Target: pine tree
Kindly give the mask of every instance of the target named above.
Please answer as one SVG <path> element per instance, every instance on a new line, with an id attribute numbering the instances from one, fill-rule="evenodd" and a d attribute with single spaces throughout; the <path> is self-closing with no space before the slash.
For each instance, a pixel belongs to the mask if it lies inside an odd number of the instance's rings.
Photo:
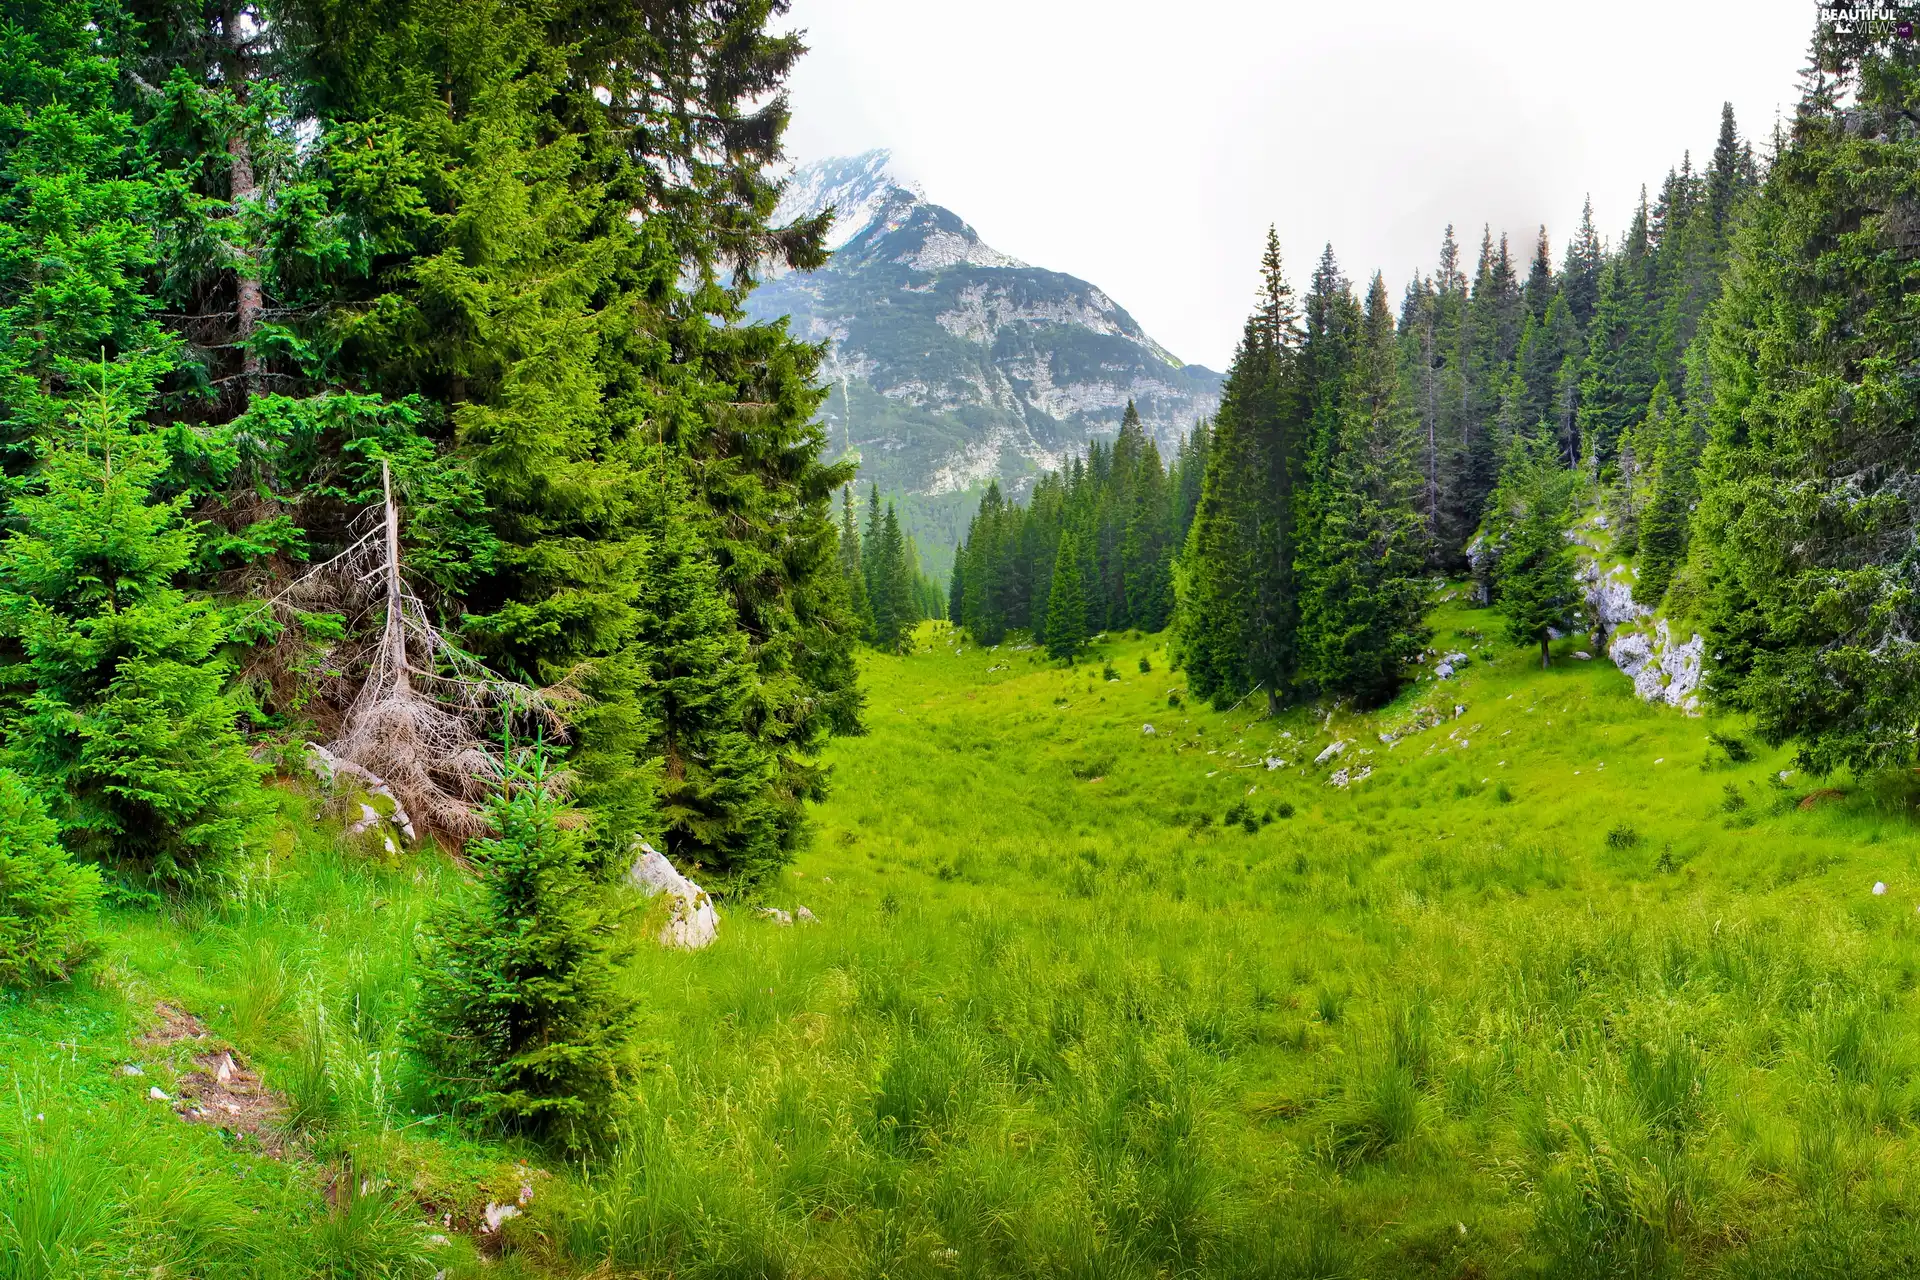
<path id="1" fill-rule="evenodd" d="M 1424 530 L 1416 504 L 1420 483 L 1411 418 L 1401 404 L 1394 322 L 1382 277 L 1374 275 L 1353 347 L 1353 358 L 1334 455 L 1311 500 L 1315 509 L 1314 536 L 1299 569 L 1305 589 L 1301 625 L 1307 679 L 1323 693 L 1353 697 L 1368 707 L 1390 699 L 1427 640 Z"/>
<path id="2" fill-rule="evenodd" d="M 850 485 L 842 490 L 842 517 L 839 532 L 840 565 L 843 578 L 846 583 L 849 603 L 848 613 L 861 638 L 871 640 L 873 633 L 873 619 L 862 559 L 862 550 L 854 516 L 851 489 Z"/>
<path id="3" fill-rule="evenodd" d="M 155 438 L 132 433 L 121 371 L 96 365 L 94 392 L 75 406 L 67 435 L 47 446 L 35 482 L 13 504 L 18 527 L 0 547 L 0 631 L 20 645 L 24 658 L 10 674 L 30 687 L 22 715 L 7 728 L 6 759 L 57 798 L 56 816 L 68 847 L 85 856 L 114 861 L 160 883 L 185 883 L 207 878 L 238 850 L 264 803 L 258 776 L 235 727 L 239 708 L 223 689 L 228 667 L 218 652 L 229 637 L 218 613 L 171 585 L 192 560 L 197 536 L 181 519 L 182 500 L 155 503 L 150 494 L 168 467 Z"/>
<path id="4" fill-rule="evenodd" d="M 1500 554 L 1495 576 L 1508 637 L 1515 644 L 1539 646 L 1542 669 L 1550 663 L 1549 630 L 1568 630 L 1579 596 L 1574 548 L 1565 536 L 1572 519 L 1572 475 L 1559 466 L 1556 447 L 1548 436 L 1538 433 L 1517 435 L 1510 445 L 1490 521 L 1499 523 Z"/>
<path id="5" fill-rule="evenodd" d="M 58 830 L 40 798 L 17 773 L 0 767 L 0 988 L 64 979 L 95 948 L 100 881 L 97 869 L 72 862 L 58 842 Z"/>
<path id="6" fill-rule="evenodd" d="M 1078 539 L 1072 532 L 1062 535 L 1050 588 L 1046 632 L 1047 653 L 1056 660 L 1072 661 L 1088 641 L 1089 634 L 1081 552 Z"/>
<path id="7" fill-rule="evenodd" d="M 488 812 L 494 836 L 473 842 L 469 852 L 478 878 L 476 893 L 443 909 L 421 939 L 419 990 L 408 1037 L 428 1069 L 429 1088 L 440 1103 L 480 1122 L 579 1148 L 607 1131 L 607 1109 L 619 1080 L 621 1049 L 634 1024 L 635 1006 L 618 985 L 619 929 L 610 889 L 593 877 L 591 856 L 565 817 L 558 772 L 544 750 L 537 749 L 509 772 Z"/>
<path id="8" fill-rule="evenodd" d="M 1579 430 L 1583 451 L 1590 453 L 1603 468 L 1613 463 L 1622 435 L 1643 412 L 1656 382 L 1652 346 L 1652 328 L 1646 312 L 1643 253 L 1632 249 L 1608 260 L 1601 279 L 1600 297 L 1589 328 L 1589 343 L 1579 395 Z"/>
<path id="9" fill-rule="evenodd" d="M 1695 462 L 1690 431 L 1684 410 L 1673 402 L 1663 381 L 1657 388 L 1641 433 L 1643 456 L 1647 457 L 1647 495 L 1639 524 L 1636 594 L 1646 603 L 1659 603 L 1685 555 L 1690 508 L 1693 497 Z"/>
<path id="10" fill-rule="evenodd" d="M 1792 130 L 1735 233 L 1732 260 L 1708 336 L 1711 432 L 1695 519 L 1712 693 L 1721 704 L 1753 715 L 1768 742 L 1796 742 L 1800 767 L 1816 773 L 1912 765 L 1920 744 L 1920 658 L 1909 638 L 1920 632 L 1911 580 L 1912 529 L 1920 523 L 1912 448 L 1913 423 L 1920 420 L 1920 388 L 1909 374 L 1911 298 L 1920 295 L 1920 259 L 1912 253 L 1911 182 L 1916 144 L 1910 112 L 1920 88 L 1909 45 L 1876 37 L 1866 24 L 1851 34 L 1822 23 Z"/>
<path id="11" fill-rule="evenodd" d="M 1584 202 L 1581 224 L 1576 236 L 1569 241 L 1562 269 L 1562 291 L 1567 299 L 1571 317 L 1582 332 L 1586 331 L 1598 307 L 1602 271 L 1604 266 L 1604 252 L 1593 221 L 1591 196 Z"/>
<path id="12" fill-rule="evenodd" d="M 640 567 L 637 649 L 646 656 L 646 681 L 635 711 L 645 718 L 660 752 L 654 820 L 645 824 L 662 832 L 665 853 L 682 865 L 709 868 L 722 886 L 750 886 L 776 871 L 791 854 L 790 834 L 782 819 L 778 761 L 773 747 L 753 732 L 757 689 L 746 637 L 738 631 L 720 573 L 690 514 L 662 521 Z M 683 513 L 692 502 L 684 494 L 669 494 L 664 500 Z"/>

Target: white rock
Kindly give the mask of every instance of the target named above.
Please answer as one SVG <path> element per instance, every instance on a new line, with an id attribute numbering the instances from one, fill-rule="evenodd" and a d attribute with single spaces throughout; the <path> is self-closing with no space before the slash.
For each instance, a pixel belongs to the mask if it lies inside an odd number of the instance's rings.
<path id="1" fill-rule="evenodd" d="M 169 1101 L 169 1095 L 167 1094 L 157 1086 L 152 1086 L 149 1090 L 148 1096 L 150 1100 L 161 1101 Z"/>
<path id="2" fill-rule="evenodd" d="M 1328 780 L 1328 785 L 1346 789 L 1350 780 L 1348 770 L 1342 769 L 1333 774 Z"/>
<path id="3" fill-rule="evenodd" d="M 1574 659 L 1582 661 L 1587 661 L 1591 660 L 1591 654 L 1584 651 L 1577 651 L 1572 654 Z"/>
<path id="4" fill-rule="evenodd" d="M 1267 770 L 1272 771 L 1286 766 L 1287 762 L 1282 759 L 1270 756 L 1265 758 L 1264 763 Z"/>
<path id="5" fill-rule="evenodd" d="M 332 791 L 341 776 L 350 778 L 368 793 L 389 800 L 393 809 L 392 823 L 407 840 L 417 839 L 415 829 L 407 812 L 382 778 L 360 765 L 333 752 L 320 744 L 308 742 L 305 763 L 308 769 L 322 785 Z M 348 830 L 351 835 L 381 821 L 379 814 L 363 803 L 360 818 Z"/>
<path id="6" fill-rule="evenodd" d="M 1883 882 L 1875 882 L 1871 891 L 1874 896 L 1884 896 L 1887 891 L 1887 885 Z"/>
<path id="7" fill-rule="evenodd" d="M 234 1070 L 234 1064 L 230 1053 L 223 1053 L 215 1071 L 215 1078 L 219 1084 L 226 1085 L 231 1081 Z"/>
<path id="8" fill-rule="evenodd" d="M 797 922 L 804 924 L 812 924 L 819 923 L 817 916 L 803 905 L 796 907 L 794 915 Z"/>
<path id="9" fill-rule="evenodd" d="M 666 858 L 645 841 L 635 841 L 640 852 L 629 873 L 629 878 L 649 897 L 664 893 L 670 895 L 670 915 L 658 938 L 660 944 L 687 949 L 701 949 L 712 943 L 717 936 L 718 917 L 710 896 L 694 882 L 679 873 Z"/>
<path id="10" fill-rule="evenodd" d="M 1154 736 L 1156 732 L 1154 726 L 1150 723 L 1142 725 L 1142 732 L 1144 736 Z"/>
<path id="11" fill-rule="evenodd" d="M 122 1075 L 130 1077 L 137 1077 L 145 1075 L 143 1069 L 137 1065 L 133 1064 L 125 1064 L 120 1069 Z"/>
<path id="12" fill-rule="evenodd" d="M 792 914 L 782 909 L 771 907 L 762 907 L 757 910 L 757 914 L 772 919 L 778 926 L 790 926 L 794 923 Z"/>
<path id="13" fill-rule="evenodd" d="M 1350 743 L 1346 740 L 1337 740 L 1322 751 L 1314 760 L 1314 764 L 1319 765 L 1343 753 Z"/>
<path id="14" fill-rule="evenodd" d="M 496 1233 L 505 1221 L 521 1216 L 521 1210 L 517 1205 L 489 1202 L 485 1207 L 483 1233 Z"/>

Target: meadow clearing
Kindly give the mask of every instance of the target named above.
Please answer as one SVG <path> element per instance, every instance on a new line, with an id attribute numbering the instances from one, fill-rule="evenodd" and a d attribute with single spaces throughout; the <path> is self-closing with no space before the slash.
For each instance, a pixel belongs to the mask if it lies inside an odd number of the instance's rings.
<path id="1" fill-rule="evenodd" d="M 985 650 L 925 623 L 913 656 L 864 655 L 869 734 L 833 744 L 834 787 L 808 848 L 759 903 L 724 904 L 720 942 L 698 954 L 659 950 L 638 904 L 628 978 L 646 1013 L 617 1146 L 580 1165 L 465 1134 L 415 1110 L 403 1039 L 413 927 L 461 878 L 431 850 L 384 859 L 349 846 L 298 789 L 284 789 L 272 838 L 224 895 L 113 910 L 106 953 L 75 983 L 0 1003 L 0 1276 L 1061 1276 L 1896 1276 L 1920 1270 L 1920 1195 L 1909 1158 L 1919 1107 L 1920 862 L 1912 777 L 1813 780 L 1730 724 L 1643 705 L 1618 670 L 1559 645 L 1553 670 L 1500 640 L 1495 615 L 1449 604 L 1435 614 L 1436 647 L 1475 655 L 1454 680 L 1424 679 L 1381 713 L 1219 711 L 1182 700 L 1160 636 L 1110 636 L 1066 669 L 1015 643 Z M 289 1101 L 286 1158 L 178 1119 L 167 1104 L 195 1053 L 229 1044 Z M 202 1019 L 208 1040 L 147 1044 L 159 1000 Z M 819 923 L 786 925 L 753 909 L 805 907 Z M 519 1211 L 483 1232 L 488 1204 Z"/>

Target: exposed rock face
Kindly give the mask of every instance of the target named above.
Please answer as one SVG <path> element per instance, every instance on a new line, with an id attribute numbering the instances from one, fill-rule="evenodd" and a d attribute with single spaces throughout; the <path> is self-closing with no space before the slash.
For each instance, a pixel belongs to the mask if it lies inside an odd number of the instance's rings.
<path id="1" fill-rule="evenodd" d="M 1644 700 L 1666 703 L 1692 715 L 1700 712 L 1699 689 L 1703 672 L 1704 639 L 1695 632 L 1685 643 L 1676 642 L 1665 619 L 1658 620 L 1649 631 L 1644 624 L 1655 615 L 1653 609 L 1636 601 L 1632 589 L 1632 571 L 1620 564 L 1604 570 L 1597 556 L 1581 554 L 1578 571 L 1585 590 L 1585 609 L 1594 633 L 1609 637 L 1605 652 L 1634 683 L 1636 694 Z"/>
<path id="2" fill-rule="evenodd" d="M 858 455 L 863 479 L 915 495 L 902 512 L 930 569 L 944 573 L 949 550 L 978 501 L 972 487 L 994 479 L 1018 495 L 1039 470 L 1055 468 L 1094 438 L 1111 438 L 1130 398 L 1166 461 L 1179 436 L 1218 409 L 1221 374 L 1177 360 L 1104 291 L 1084 280 L 1026 264 L 984 243 L 972 226 L 893 173 L 886 151 L 807 164 L 793 174 L 773 219 L 779 225 L 835 207 L 829 264 L 811 273 L 775 272 L 745 302 L 751 318 L 765 321 L 787 314 L 797 336 L 831 343 L 820 373 L 831 389 L 820 413 L 832 452 Z"/>
<path id="3" fill-rule="evenodd" d="M 710 897 L 696 884 L 677 871 L 665 857 L 642 840 L 635 843 L 640 852 L 629 873 L 630 879 L 650 897 L 663 893 L 670 895 L 670 915 L 659 936 L 662 945 L 691 949 L 703 948 L 713 942 L 717 935 L 718 918 Z"/>
<path id="4" fill-rule="evenodd" d="M 1652 632 L 1637 631 L 1615 635 L 1608 649 L 1609 656 L 1634 682 L 1636 694 L 1644 700 L 1664 702 L 1692 714 L 1699 712 L 1698 689 L 1701 681 L 1704 639 L 1696 633 L 1684 644 L 1675 642 L 1664 619 L 1658 622 Z"/>

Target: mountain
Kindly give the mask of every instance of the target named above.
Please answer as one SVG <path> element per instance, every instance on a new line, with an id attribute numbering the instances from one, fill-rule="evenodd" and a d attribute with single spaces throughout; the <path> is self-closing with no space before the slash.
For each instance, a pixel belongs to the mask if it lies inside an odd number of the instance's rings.
<path id="1" fill-rule="evenodd" d="M 791 176 L 775 219 L 776 225 L 834 207 L 833 256 L 821 270 L 777 273 L 751 295 L 747 310 L 757 320 L 789 315 L 796 335 L 832 344 L 822 372 L 834 385 L 821 414 L 835 453 L 857 453 L 865 480 L 901 496 L 906 520 L 934 571 L 944 573 L 981 486 L 994 477 L 1015 494 L 1096 438 L 1112 438 L 1130 398 L 1167 459 L 1178 438 L 1218 407 L 1222 375 L 1202 366 L 1182 364 L 1101 289 L 1077 277 L 1032 266 L 985 244 L 968 223 L 892 172 L 888 151 L 803 165 Z"/>

